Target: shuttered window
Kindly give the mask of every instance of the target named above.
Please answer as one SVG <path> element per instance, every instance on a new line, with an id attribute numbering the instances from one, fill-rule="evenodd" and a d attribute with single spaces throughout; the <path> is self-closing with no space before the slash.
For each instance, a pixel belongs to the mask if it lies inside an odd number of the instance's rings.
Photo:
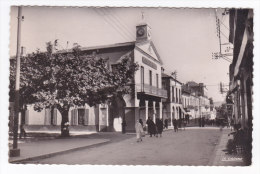
<path id="1" fill-rule="evenodd" d="M 71 125 L 78 125 L 78 110 L 77 109 L 73 109 L 72 111 L 71 109 Z"/>
<path id="2" fill-rule="evenodd" d="M 84 117 L 85 115 L 84 120 L 84 125 L 88 125 L 89 123 L 89 109 L 85 109 Z"/>

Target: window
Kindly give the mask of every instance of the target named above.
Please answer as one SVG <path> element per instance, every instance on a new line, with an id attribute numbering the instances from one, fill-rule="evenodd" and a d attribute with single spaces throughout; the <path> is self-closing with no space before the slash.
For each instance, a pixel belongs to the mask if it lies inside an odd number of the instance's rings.
<path id="1" fill-rule="evenodd" d="M 150 83 L 149 83 L 151 87 L 152 85 L 152 72 L 153 71 L 149 70 L 149 75 Z"/>
<path id="2" fill-rule="evenodd" d="M 51 125 L 57 125 L 57 109 L 56 108 L 52 108 L 50 112 L 51 112 Z"/>
<path id="3" fill-rule="evenodd" d="M 144 68 L 145 67 L 141 66 L 141 88 L 142 92 L 144 88 Z"/>
<path id="4" fill-rule="evenodd" d="M 157 73 L 156 76 L 156 87 L 159 88 L 159 78 Z"/>
<path id="5" fill-rule="evenodd" d="M 84 118 L 85 112 L 84 111 L 86 110 L 82 109 L 78 109 L 78 125 L 84 125 Z"/>
<path id="6" fill-rule="evenodd" d="M 163 81 L 162 84 L 162 88 L 166 90 L 167 90 L 167 87 L 165 86 L 167 86 L 165 81 Z"/>
<path id="7" fill-rule="evenodd" d="M 89 115 L 89 110 L 87 109 L 78 109 L 78 125 L 88 125 Z"/>
<path id="8" fill-rule="evenodd" d="M 178 101 L 178 89 L 176 87 L 176 101 L 178 104 L 179 99 Z"/>
<path id="9" fill-rule="evenodd" d="M 179 88 L 179 100 L 180 98 L 179 103 L 181 102 L 181 92 Z"/>
<path id="10" fill-rule="evenodd" d="M 175 94 L 174 88 L 172 85 L 172 102 L 175 102 L 175 97 L 174 92 Z"/>

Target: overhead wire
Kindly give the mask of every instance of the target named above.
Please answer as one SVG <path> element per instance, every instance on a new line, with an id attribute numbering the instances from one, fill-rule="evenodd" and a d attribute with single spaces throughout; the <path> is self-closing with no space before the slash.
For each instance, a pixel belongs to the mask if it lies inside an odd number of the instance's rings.
<path id="1" fill-rule="evenodd" d="M 220 20 L 220 23 L 228 30 L 230 29 Z"/>
<path id="2" fill-rule="evenodd" d="M 115 20 L 124 28 L 127 33 L 129 33 L 130 36 L 133 37 L 134 40 L 135 36 L 133 33 L 133 32 L 130 31 L 126 24 L 122 22 L 121 18 L 114 13 L 114 16 L 112 12 L 110 12 L 110 14 L 113 18 L 114 17 Z"/>
<path id="3" fill-rule="evenodd" d="M 223 56 L 221 57 L 219 57 L 229 62 L 230 62 L 232 61 L 227 58 L 228 57 Z"/>
<path id="4" fill-rule="evenodd" d="M 128 37 L 124 35 L 126 34 L 122 33 L 122 31 L 115 26 L 115 25 L 111 23 L 105 14 L 100 11 L 95 8 L 94 7 L 94 11 L 100 15 L 105 21 L 106 23 L 110 25 L 113 29 L 117 31 L 121 37 L 127 40 L 128 40 Z"/>
<path id="5" fill-rule="evenodd" d="M 225 38 L 229 40 L 229 39 L 220 29 L 220 32 Z"/>
<path id="6" fill-rule="evenodd" d="M 130 37 L 132 40 L 132 37 L 129 33 L 125 31 L 125 28 L 124 30 L 120 24 L 118 24 L 118 23 L 115 19 L 115 18 L 111 16 L 111 12 L 110 14 L 107 10 L 104 9 L 102 9 L 100 10 L 104 13 L 105 17 L 109 18 L 107 19 L 111 21 L 112 25 L 113 25 L 121 31 L 121 33 L 123 33 L 127 38 L 128 41 Z"/>

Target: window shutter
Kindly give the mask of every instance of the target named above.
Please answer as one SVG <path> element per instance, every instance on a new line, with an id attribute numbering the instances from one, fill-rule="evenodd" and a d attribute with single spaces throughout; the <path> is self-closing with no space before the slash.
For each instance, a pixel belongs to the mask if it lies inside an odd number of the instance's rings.
<path id="1" fill-rule="evenodd" d="M 25 113 L 25 125 L 28 125 L 29 123 L 29 110 L 26 110 Z"/>
<path id="2" fill-rule="evenodd" d="M 45 116 L 44 121 L 44 125 L 50 125 L 50 122 L 51 118 L 50 120 L 51 114 L 50 113 L 50 109 L 45 109 Z"/>
<path id="3" fill-rule="evenodd" d="M 78 125 L 78 109 L 74 109 L 74 125 Z"/>
<path id="4" fill-rule="evenodd" d="M 53 124 L 56 125 L 57 125 L 57 110 L 58 109 L 54 108 L 53 113 Z"/>
<path id="5" fill-rule="evenodd" d="M 89 113 L 89 109 L 85 109 L 84 112 L 85 110 L 84 117 L 84 125 L 88 125 Z"/>
<path id="6" fill-rule="evenodd" d="M 71 117 L 70 124 L 73 125 L 74 125 L 74 121 L 75 123 L 74 118 L 75 120 L 74 114 L 74 110 L 75 109 L 71 110 Z"/>

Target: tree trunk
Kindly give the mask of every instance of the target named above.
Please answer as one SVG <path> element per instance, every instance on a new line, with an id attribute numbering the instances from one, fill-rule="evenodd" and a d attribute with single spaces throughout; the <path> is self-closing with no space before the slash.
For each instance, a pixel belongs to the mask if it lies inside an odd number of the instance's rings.
<path id="1" fill-rule="evenodd" d="M 58 107 L 58 109 L 60 112 L 62 117 L 61 126 L 61 137 L 68 137 L 70 136 L 69 131 L 69 117 L 68 119 L 69 111 L 69 107 L 67 106 L 63 106 L 65 107 Z"/>

